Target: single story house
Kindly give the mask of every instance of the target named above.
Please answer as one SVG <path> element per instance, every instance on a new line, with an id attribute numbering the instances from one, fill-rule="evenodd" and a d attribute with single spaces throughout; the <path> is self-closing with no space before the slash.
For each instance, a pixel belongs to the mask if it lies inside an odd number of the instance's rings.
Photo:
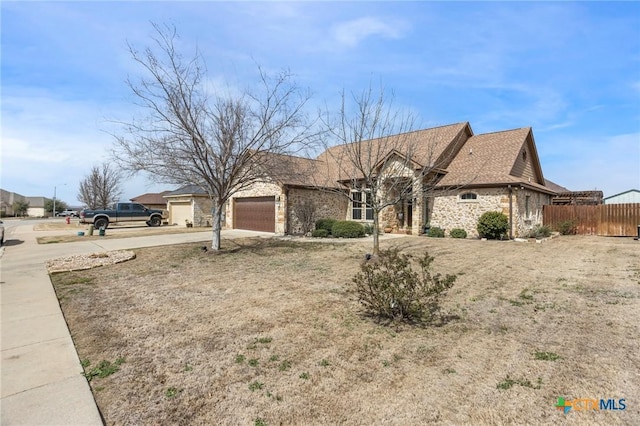
<path id="1" fill-rule="evenodd" d="M 166 201 L 166 208 L 168 212 L 168 224 L 173 225 L 185 226 L 189 223 L 197 227 L 208 227 L 212 225 L 212 203 L 205 191 L 201 188 L 195 185 L 187 185 L 176 190 L 167 192 L 163 197 Z"/>
<path id="2" fill-rule="evenodd" d="M 544 179 L 532 129 L 524 128 L 474 135 L 469 122 L 462 122 L 366 142 L 367 149 L 376 149 L 378 154 L 388 146 L 395 147 L 385 154 L 377 174 L 387 179 L 416 179 L 410 190 L 402 194 L 399 202 L 386 208 L 380 213 L 380 226 L 417 235 L 423 233 L 426 226 L 437 226 L 448 231 L 454 228 L 464 228 L 470 237 L 477 236 L 476 225 L 480 216 L 486 211 L 500 211 L 509 217 L 511 237 L 524 235 L 534 226 L 542 224 L 542 205 L 549 204 L 559 189 L 566 189 Z M 372 214 L 366 203 L 367 192 L 357 185 L 358 176 L 351 174 L 338 161 L 353 144 L 331 147 L 314 159 L 281 155 L 272 156 L 271 177 L 235 194 L 225 207 L 224 227 L 257 230 L 282 234 L 298 234 L 302 232 L 301 213 L 308 205 L 313 205 L 315 218 L 328 217 L 372 223 Z M 211 222 L 211 203 L 203 190 L 194 186 L 187 186 L 165 195 L 171 223 L 182 225 L 188 221 L 197 226 L 209 226 Z M 403 143 L 411 144 L 412 150 L 401 149 Z M 404 141 L 394 145 L 393 138 Z"/>
<path id="3" fill-rule="evenodd" d="M 13 207 L 15 202 L 18 201 L 24 202 L 26 199 L 23 195 L 1 189 L 0 190 L 0 217 L 14 216 L 15 214 Z"/>
<path id="4" fill-rule="evenodd" d="M 45 210 L 45 203 L 48 199 L 46 197 L 36 196 L 25 197 L 25 201 L 29 203 L 29 207 L 27 210 L 27 216 L 32 217 L 46 217 L 48 213 Z"/>
<path id="5" fill-rule="evenodd" d="M 164 191 L 159 193 L 146 193 L 135 197 L 130 199 L 131 202 L 142 204 L 147 207 L 151 209 L 167 210 L 167 200 L 163 197 L 172 191 Z"/>

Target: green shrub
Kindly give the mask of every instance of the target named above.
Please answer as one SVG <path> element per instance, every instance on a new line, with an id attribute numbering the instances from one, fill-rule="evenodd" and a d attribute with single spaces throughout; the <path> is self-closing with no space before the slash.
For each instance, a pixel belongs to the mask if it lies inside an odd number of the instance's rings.
<path id="1" fill-rule="evenodd" d="M 477 228 L 480 237 L 491 239 L 500 239 L 505 235 L 509 225 L 507 216 L 500 212 L 486 212 L 480 217 Z"/>
<path id="2" fill-rule="evenodd" d="M 463 239 L 467 238 L 467 232 L 463 229 L 459 228 L 455 228 L 450 231 L 450 236 L 453 238 L 459 238 Z"/>
<path id="3" fill-rule="evenodd" d="M 352 280 L 359 300 L 370 313 L 384 318 L 396 320 L 404 320 L 431 321 L 438 314 L 440 307 L 440 299 L 454 283 L 457 275 L 447 275 L 443 279 L 440 274 L 432 275 L 430 269 L 433 258 L 426 253 L 418 262 L 420 266 L 420 272 L 413 272 L 410 261 L 410 256 L 399 253 L 397 249 L 391 249 L 382 252 L 376 257 L 361 264 L 361 271 L 356 274 Z"/>
<path id="4" fill-rule="evenodd" d="M 367 223 L 363 225 L 365 233 L 365 234 L 370 235 L 374 234 L 373 233 L 373 227 L 372 225 Z"/>
<path id="5" fill-rule="evenodd" d="M 329 232 L 325 229 L 317 229 L 312 232 L 312 237 L 321 238 L 325 238 L 329 236 Z"/>
<path id="6" fill-rule="evenodd" d="M 316 221 L 315 225 L 315 229 L 317 230 L 322 229 L 326 230 L 328 234 L 331 234 L 333 225 L 337 222 L 337 220 L 329 218 L 321 218 Z"/>
<path id="7" fill-rule="evenodd" d="M 562 235 L 575 235 L 577 232 L 577 227 L 578 221 L 575 219 L 571 219 L 573 220 L 568 220 L 561 222 L 557 225 L 557 231 Z"/>
<path id="8" fill-rule="evenodd" d="M 530 238 L 535 238 L 539 239 L 549 237 L 551 234 L 551 228 L 545 225 L 538 225 L 529 231 L 528 236 Z"/>
<path id="9" fill-rule="evenodd" d="M 442 229 L 438 227 L 431 227 L 428 232 L 427 235 L 428 237 L 443 238 L 445 237 L 445 231 Z"/>
<path id="10" fill-rule="evenodd" d="M 363 225 L 357 222 L 351 221 L 336 221 L 333 226 L 331 233 L 333 237 L 340 238 L 356 238 L 365 236 L 365 231 Z"/>

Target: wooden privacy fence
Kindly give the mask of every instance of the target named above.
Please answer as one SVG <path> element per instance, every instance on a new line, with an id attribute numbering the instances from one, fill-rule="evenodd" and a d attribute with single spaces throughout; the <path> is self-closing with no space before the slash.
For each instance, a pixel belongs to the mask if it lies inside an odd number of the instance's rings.
<path id="1" fill-rule="evenodd" d="M 543 206 L 543 224 L 548 226 L 555 230 L 559 224 L 565 221 L 575 220 L 577 227 L 577 233 L 583 235 L 614 236 L 637 236 L 640 223 L 640 203 L 635 203 L 631 204 L 613 204 L 591 205 L 547 205 Z"/>

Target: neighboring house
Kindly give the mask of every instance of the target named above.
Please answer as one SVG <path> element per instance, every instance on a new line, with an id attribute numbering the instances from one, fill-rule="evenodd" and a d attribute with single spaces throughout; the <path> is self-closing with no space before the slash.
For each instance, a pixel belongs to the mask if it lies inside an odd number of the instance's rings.
<path id="1" fill-rule="evenodd" d="M 212 214 L 211 216 L 212 203 L 204 190 L 196 185 L 189 185 L 167 193 L 163 196 L 166 200 L 166 208 L 168 211 L 168 224 L 175 225 L 186 226 L 187 222 L 196 226 L 211 226 L 212 222 Z"/>
<path id="2" fill-rule="evenodd" d="M 15 212 L 13 208 L 15 202 L 19 201 L 28 203 L 29 206 L 25 215 L 29 217 L 46 217 L 48 213 L 45 210 L 45 203 L 49 198 L 38 196 L 26 196 L 0 189 L 0 216 L 15 216 Z"/>
<path id="3" fill-rule="evenodd" d="M 640 190 L 632 189 L 627 191 L 620 193 L 604 198 L 604 204 L 621 204 L 636 203 L 640 203 Z"/>
<path id="4" fill-rule="evenodd" d="M 164 191 L 159 193 L 147 193 L 134 197 L 129 200 L 133 202 L 142 204 L 150 209 L 154 209 L 167 210 L 167 199 L 164 198 L 164 196 L 173 191 Z"/>
<path id="5" fill-rule="evenodd" d="M 412 191 L 403 195 L 401 202 L 382 211 L 379 226 L 416 235 L 423 233 L 426 225 L 444 228 L 447 232 L 454 228 L 464 228 L 470 237 L 477 236 L 476 228 L 479 217 L 486 211 L 501 211 L 510 218 L 510 237 L 524 235 L 534 226 L 542 224 L 542 205 L 549 204 L 558 191 L 567 189 L 544 179 L 531 127 L 485 134 L 474 135 L 469 123 L 465 122 L 394 136 L 411 142 L 416 149 L 409 158 L 404 158 L 401 150 L 389 152 L 379 171 L 379 176 L 388 176 L 396 157 L 406 168 L 394 178 L 406 180 L 408 172 L 420 176 L 420 170 L 430 170 L 424 179 L 415 183 Z M 302 228 L 299 213 L 310 204 L 314 205 L 316 218 L 325 217 L 354 220 L 364 223 L 372 223 L 372 214 L 364 202 L 369 194 L 365 191 L 351 195 L 364 201 L 360 204 L 349 201 L 340 191 L 357 191 L 350 186 L 357 177 L 346 174 L 336 162 L 347 145 L 339 145 L 329 149 L 313 159 L 281 155 L 269 155 L 270 164 L 266 167 L 271 177 L 236 193 L 226 205 L 223 223 L 227 228 L 248 229 L 285 234 L 299 234 Z M 171 222 L 182 225 L 188 220 L 196 226 L 207 226 L 211 224 L 211 202 L 201 187 L 187 186 L 166 195 Z M 377 148 L 384 147 L 384 140 L 374 140 L 366 146 Z"/>
<path id="6" fill-rule="evenodd" d="M 19 201 L 26 202 L 26 197 L 16 193 L 7 191 L 3 189 L 0 189 L 0 216 L 2 217 L 15 215 L 13 208 L 14 202 Z"/>
<path id="7" fill-rule="evenodd" d="M 27 216 L 32 217 L 44 217 L 47 215 L 45 211 L 45 202 L 48 198 L 37 196 L 31 197 L 25 197 L 25 201 L 29 203 L 29 207 L 27 211 Z"/>

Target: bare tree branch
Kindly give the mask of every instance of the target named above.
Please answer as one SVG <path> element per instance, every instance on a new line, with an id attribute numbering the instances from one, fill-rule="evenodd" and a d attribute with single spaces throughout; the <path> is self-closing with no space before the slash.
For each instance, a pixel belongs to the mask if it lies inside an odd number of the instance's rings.
<path id="1" fill-rule="evenodd" d="M 129 45 L 130 56 L 145 70 L 145 77 L 136 82 L 129 80 L 128 84 L 138 103 L 146 113 L 142 118 L 123 123 L 123 134 L 115 135 L 114 157 L 123 168 L 131 172 L 147 172 L 156 182 L 199 186 L 209 195 L 213 205 L 213 249 L 219 249 L 222 208 L 232 195 L 256 182 L 270 177 L 270 170 L 265 166 L 265 154 L 293 154 L 304 148 L 311 141 L 312 131 L 304 110 L 310 95 L 295 84 L 289 71 L 283 71 L 271 77 L 259 68 L 259 88 L 239 95 L 208 94 L 204 84 L 206 73 L 203 59 L 197 52 L 191 60 L 185 60 L 176 48 L 177 33 L 174 27 L 154 25 L 157 35 L 152 46 L 140 51 Z"/>
<path id="2" fill-rule="evenodd" d="M 333 116 L 327 112 L 323 117 L 323 124 L 326 130 L 324 143 L 326 150 L 319 158 L 326 169 L 318 185 L 330 191 L 345 195 L 353 207 L 361 210 L 361 220 L 373 220 L 374 254 L 379 252 L 379 230 L 381 213 L 389 207 L 398 205 L 409 199 L 422 201 L 424 195 L 433 189 L 441 174 L 439 166 L 452 158 L 443 154 L 441 142 L 437 137 L 437 132 L 413 132 L 415 121 L 414 116 L 395 109 L 393 105 L 393 94 L 389 98 L 383 89 L 375 92 L 371 86 L 360 94 L 352 94 L 350 103 L 343 91 L 341 107 L 338 114 Z M 341 188 L 330 184 L 332 178 L 340 182 Z"/>

